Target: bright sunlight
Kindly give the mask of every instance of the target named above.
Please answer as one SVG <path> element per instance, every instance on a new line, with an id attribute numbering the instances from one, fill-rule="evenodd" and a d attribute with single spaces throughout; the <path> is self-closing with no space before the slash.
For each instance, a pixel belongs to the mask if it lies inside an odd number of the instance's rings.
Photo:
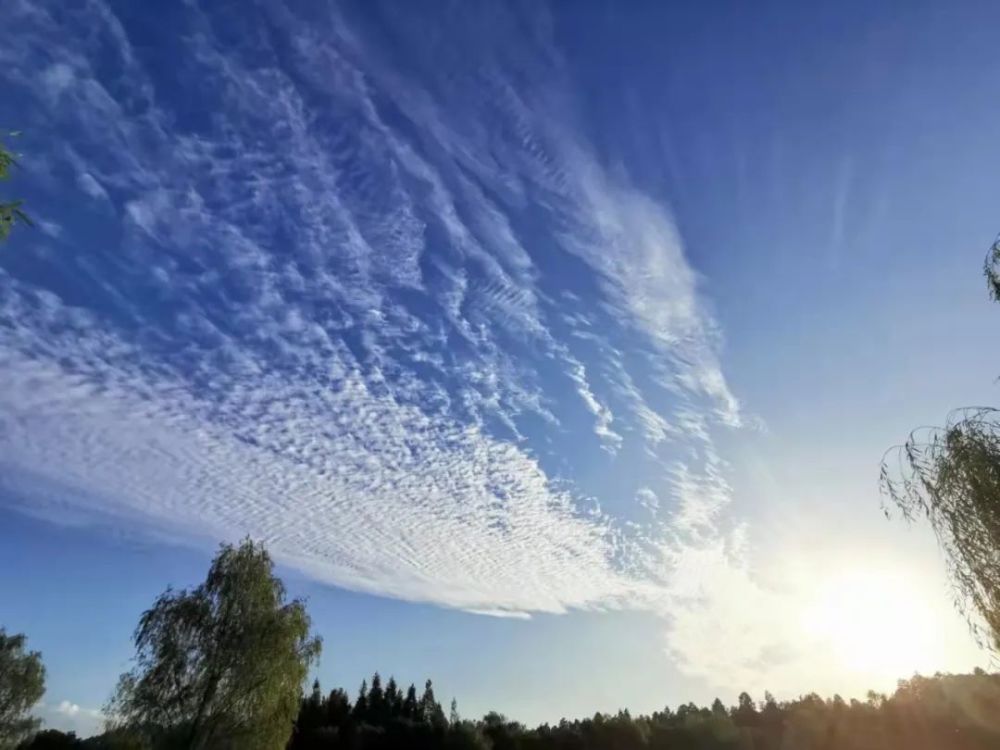
<path id="1" fill-rule="evenodd" d="M 930 599 L 902 573 L 886 570 L 858 568 L 833 577 L 821 584 L 812 603 L 804 611 L 803 626 L 807 633 L 821 641 L 830 651 L 829 656 L 846 669 L 866 678 L 874 685 L 911 674 L 938 660 L 942 649 L 940 616 Z"/>

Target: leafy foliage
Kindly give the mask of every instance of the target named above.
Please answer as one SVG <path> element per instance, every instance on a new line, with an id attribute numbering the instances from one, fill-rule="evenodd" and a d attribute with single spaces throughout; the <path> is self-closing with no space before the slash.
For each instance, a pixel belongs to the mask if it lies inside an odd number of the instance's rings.
<path id="1" fill-rule="evenodd" d="M 908 521 L 923 518 L 929 522 L 947 559 L 950 575 L 954 585 L 956 605 L 965 615 L 980 644 L 1000 654 L 1000 412 L 992 408 L 974 407 L 952 411 L 943 427 L 922 428 L 912 432 L 904 444 L 891 449 L 883 458 L 880 480 L 883 495 L 891 501 Z M 984 263 L 984 272 L 991 297 L 1000 302 L 1000 241 L 1000 237 L 993 243 Z"/>
<path id="2" fill-rule="evenodd" d="M 20 223 L 31 225 L 31 220 L 22 209 L 22 200 L 0 200 L 0 241 L 5 240 L 15 224 Z M 17 164 L 15 156 L 0 140 L 0 180 L 8 180 L 12 170 Z M 18 133 L 13 132 L 5 134 L 10 137 L 16 137 Z"/>
<path id="3" fill-rule="evenodd" d="M 912 433 L 905 444 L 893 450 L 883 462 L 881 484 L 884 492 L 907 519 L 924 518 L 929 521 L 947 558 L 952 579 L 955 584 L 956 604 L 967 616 L 980 641 L 996 650 L 1000 644 L 1000 490 L 1000 412 L 989 407 L 953 411 L 943 428 L 926 428 Z"/>
<path id="4" fill-rule="evenodd" d="M 995 301 L 1000 301 L 1000 236 L 994 242 L 984 262 L 984 274 L 986 278 L 989 291 L 991 298 Z"/>
<path id="5" fill-rule="evenodd" d="M 31 709 L 42 697 L 45 687 L 45 672 L 40 653 L 25 651 L 26 637 L 22 634 L 9 635 L 0 627 L 0 750 L 14 747 L 21 739 L 30 734 L 37 728 L 39 721 L 28 716 Z"/>
<path id="6" fill-rule="evenodd" d="M 192 591 L 168 589 L 142 617 L 134 636 L 137 653 L 135 669 L 123 676 L 107 711 L 117 725 L 142 731 L 157 747 L 278 749 L 284 746 L 299 708 L 301 685 L 320 650 L 320 639 L 309 635 L 310 621 L 302 601 L 285 602 L 284 584 L 273 575 L 273 563 L 264 548 L 248 539 L 237 547 L 224 544 L 212 564 L 205 582 Z"/>

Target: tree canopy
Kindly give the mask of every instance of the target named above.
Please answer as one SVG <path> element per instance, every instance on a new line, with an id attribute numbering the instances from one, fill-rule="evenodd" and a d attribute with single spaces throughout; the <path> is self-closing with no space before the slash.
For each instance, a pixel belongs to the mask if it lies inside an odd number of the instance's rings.
<path id="1" fill-rule="evenodd" d="M 553 750 L 901 750 L 992 750 L 1000 745 L 1000 676 L 979 671 L 971 675 L 940 675 L 902 680 L 890 696 L 872 692 L 865 701 L 822 698 L 812 693 L 790 701 L 778 701 L 765 692 L 763 701 L 755 701 L 744 692 L 733 707 L 716 700 L 709 708 L 689 703 L 636 716 L 625 710 L 529 728 L 493 710 L 477 721 L 462 719 L 453 705 L 450 718 L 440 724 L 434 717 L 441 709 L 439 704 L 427 714 L 407 713 L 401 703 L 376 717 L 358 710 L 358 706 L 369 706 L 360 693 L 353 704 L 342 688 L 324 694 L 318 681 L 301 701 L 299 713 L 286 750 Z M 109 733 L 84 740 L 51 729 L 24 743 L 19 750 L 148 750 L 150 744 L 138 744 L 127 735 Z M 209 747 L 231 747 L 221 738 L 215 738 Z"/>
<path id="2" fill-rule="evenodd" d="M 204 583 L 190 590 L 167 589 L 141 617 L 134 637 L 137 651 L 134 669 L 124 675 L 108 708 L 109 726 L 103 734 L 85 739 L 49 728 L 15 744 L 38 727 L 25 716 L 42 694 L 44 672 L 38 654 L 24 652 L 24 637 L 0 634 L 0 707 L 1 748 L 28 750 L 229 750 L 240 748 L 284 750 L 665 750 L 958 750 L 986 750 L 1000 746 L 1000 676 L 978 671 L 972 675 L 939 675 L 901 681 L 892 696 L 871 692 L 866 702 L 810 694 L 791 701 L 779 701 L 766 691 L 759 703 L 744 691 L 732 707 L 717 699 L 708 708 L 689 703 L 637 716 L 626 710 L 529 728 L 493 710 L 478 720 L 463 719 L 454 700 L 446 716 L 431 680 L 402 689 L 397 679 L 376 673 L 363 682 L 354 700 L 341 688 L 325 693 L 317 679 L 303 695 L 304 679 L 320 648 L 301 600 L 288 601 L 265 548 L 248 540 L 237 546 L 223 545 L 212 563 Z"/>
<path id="3" fill-rule="evenodd" d="M 238 546 L 224 545 L 211 564 L 205 583 L 190 591 L 167 589 L 142 616 L 134 636 L 136 655 L 134 669 L 123 675 L 107 712 L 116 725 L 132 728 L 151 738 L 155 745 L 166 747 L 275 749 L 283 747 L 299 710 L 299 695 L 310 664 L 320 655 L 320 640 L 310 634 L 310 621 L 302 601 L 286 602 L 284 586 L 274 574 L 271 558 L 263 547 L 248 539 Z"/>
<path id="4" fill-rule="evenodd" d="M 921 428 L 912 432 L 905 443 L 888 451 L 882 462 L 880 483 L 884 496 L 909 520 L 923 518 L 929 522 L 947 559 L 956 605 L 966 616 L 979 643 L 1000 654 L 1000 411 L 987 407 L 970 407 L 953 411 L 943 426 Z M 999 238 L 991 247 L 983 265 L 990 297 L 1000 302 L 1000 242 Z"/>
<path id="5" fill-rule="evenodd" d="M 477 721 L 462 720 L 453 704 L 450 719 L 438 723 L 439 704 L 427 714 L 408 715 L 400 708 L 376 716 L 368 713 L 370 689 L 359 694 L 352 708 L 343 690 L 332 690 L 325 699 L 318 682 L 303 703 L 288 750 L 438 750 L 476 749 L 489 750 L 784 750 L 898 750 L 984 750 L 998 746 L 1000 736 L 1000 676 L 978 672 L 974 675 L 922 677 L 901 681 L 892 696 L 871 692 L 867 701 L 827 699 L 812 694 L 790 701 L 779 702 L 768 694 L 758 704 L 745 692 L 731 708 L 718 699 L 708 708 L 688 703 L 635 717 L 626 710 L 529 728 L 493 710 Z M 433 699 L 424 690 L 427 704 Z"/>
<path id="6" fill-rule="evenodd" d="M 0 750 L 15 747 L 19 741 L 36 730 L 40 722 L 28 715 L 32 708 L 42 697 L 45 689 L 45 672 L 40 653 L 25 650 L 26 639 L 23 634 L 8 635 L 4 629 L 0 628 Z"/>

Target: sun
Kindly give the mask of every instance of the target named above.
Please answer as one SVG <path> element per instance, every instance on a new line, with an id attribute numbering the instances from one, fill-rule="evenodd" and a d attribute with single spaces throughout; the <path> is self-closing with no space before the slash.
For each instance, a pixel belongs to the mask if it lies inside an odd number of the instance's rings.
<path id="1" fill-rule="evenodd" d="M 804 610 L 803 627 L 822 649 L 827 649 L 826 656 L 847 670 L 870 680 L 873 685 L 890 683 L 900 678 L 908 677 L 935 661 L 941 648 L 937 613 L 930 601 L 907 576 L 894 571 L 858 568 L 835 575 L 820 584 L 815 592 L 815 600 Z"/>

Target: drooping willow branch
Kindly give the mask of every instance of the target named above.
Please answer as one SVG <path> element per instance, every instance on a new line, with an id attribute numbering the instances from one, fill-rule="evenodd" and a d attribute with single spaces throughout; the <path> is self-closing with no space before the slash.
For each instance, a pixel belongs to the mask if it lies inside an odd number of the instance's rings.
<path id="1" fill-rule="evenodd" d="M 978 642 L 1000 655 L 1000 410 L 986 407 L 970 407 L 952 412 L 943 427 L 921 428 L 912 432 L 904 444 L 889 450 L 883 458 L 880 481 L 886 511 L 892 504 L 909 520 L 927 518 L 946 557 L 958 608 L 966 617 Z"/>
<path id="2" fill-rule="evenodd" d="M 987 280 L 988 287 L 991 298 L 995 301 L 1000 301 L 1000 236 L 998 236 L 987 255 L 984 264 L 984 274 Z"/>

